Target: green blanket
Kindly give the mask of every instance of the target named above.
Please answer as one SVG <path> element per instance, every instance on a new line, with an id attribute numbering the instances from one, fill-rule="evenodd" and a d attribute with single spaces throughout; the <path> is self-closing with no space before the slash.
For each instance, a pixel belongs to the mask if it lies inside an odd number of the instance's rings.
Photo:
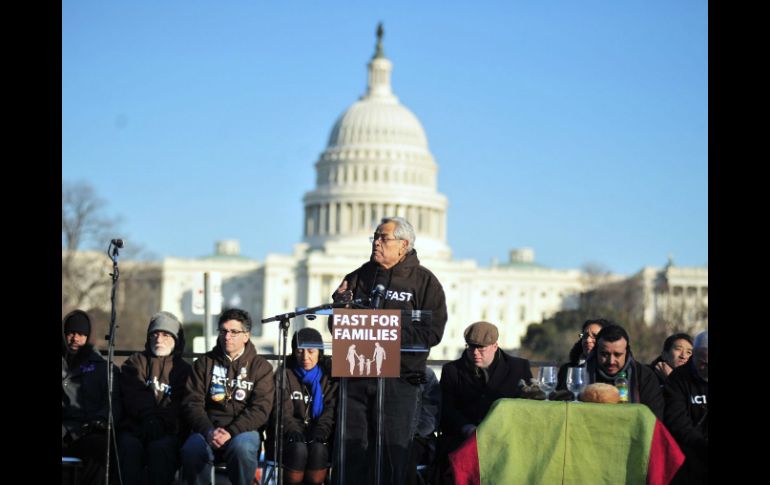
<path id="1" fill-rule="evenodd" d="M 620 405 L 513 399 L 501 399 L 494 403 L 487 416 L 477 429 L 477 441 L 481 484 L 509 483 L 514 484 L 646 484 L 650 453 L 657 419 L 646 406 L 639 404 L 626 404 Z"/>

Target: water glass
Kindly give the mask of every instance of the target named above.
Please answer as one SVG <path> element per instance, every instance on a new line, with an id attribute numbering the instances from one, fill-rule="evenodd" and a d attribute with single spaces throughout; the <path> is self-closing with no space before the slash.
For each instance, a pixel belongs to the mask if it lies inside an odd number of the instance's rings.
<path id="1" fill-rule="evenodd" d="M 567 373 L 566 381 L 567 387 L 574 395 L 574 402 L 578 402 L 578 395 L 582 392 L 586 385 L 585 367 L 569 367 Z"/>
<path id="2" fill-rule="evenodd" d="M 554 391 L 557 383 L 557 370 L 555 366 L 545 366 L 540 368 L 539 381 L 539 385 L 541 389 L 545 392 L 546 396 L 546 400 L 549 400 L 549 394 Z"/>

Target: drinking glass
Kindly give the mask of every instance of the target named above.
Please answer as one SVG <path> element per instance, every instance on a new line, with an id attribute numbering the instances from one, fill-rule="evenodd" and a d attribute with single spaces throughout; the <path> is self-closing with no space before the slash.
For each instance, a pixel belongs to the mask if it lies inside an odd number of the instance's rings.
<path id="1" fill-rule="evenodd" d="M 586 385 L 585 367 L 569 367 L 567 373 L 566 381 L 567 387 L 574 395 L 574 402 L 578 402 L 578 397 L 585 387 Z"/>
<path id="2" fill-rule="evenodd" d="M 546 400 L 549 400 L 549 395 L 555 388 L 557 381 L 557 370 L 555 366 L 545 366 L 540 368 L 539 381 L 539 385 L 541 389 L 545 392 L 546 396 Z"/>

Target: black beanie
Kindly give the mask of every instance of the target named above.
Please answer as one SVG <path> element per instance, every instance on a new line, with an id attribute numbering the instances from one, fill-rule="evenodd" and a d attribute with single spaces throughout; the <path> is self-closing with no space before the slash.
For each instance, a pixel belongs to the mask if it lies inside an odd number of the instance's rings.
<path id="1" fill-rule="evenodd" d="M 75 332 L 89 336 L 91 332 L 91 322 L 87 313 L 81 310 L 74 310 L 65 317 L 63 326 L 65 334 L 72 332 Z"/>
<path id="2" fill-rule="evenodd" d="M 323 355 L 323 342 L 321 334 L 317 330 L 308 327 L 297 330 L 294 334 L 291 343 L 293 353 L 296 353 L 298 346 L 298 339 L 300 339 L 303 346 L 310 344 L 314 348 L 319 348 L 319 355 Z"/>

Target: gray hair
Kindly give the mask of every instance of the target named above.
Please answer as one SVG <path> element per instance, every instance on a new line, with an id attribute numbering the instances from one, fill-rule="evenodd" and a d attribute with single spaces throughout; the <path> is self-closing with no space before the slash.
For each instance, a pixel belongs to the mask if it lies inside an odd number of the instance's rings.
<path id="1" fill-rule="evenodd" d="M 695 337 L 693 347 L 693 351 L 701 348 L 708 349 L 708 330 L 700 333 Z"/>
<path id="2" fill-rule="evenodd" d="M 395 224 L 394 237 L 401 240 L 406 240 L 408 243 L 407 252 L 411 252 L 414 248 L 414 243 L 416 238 L 413 226 L 403 217 L 384 217 L 381 221 L 380 225 L 392 222 Z"/>

